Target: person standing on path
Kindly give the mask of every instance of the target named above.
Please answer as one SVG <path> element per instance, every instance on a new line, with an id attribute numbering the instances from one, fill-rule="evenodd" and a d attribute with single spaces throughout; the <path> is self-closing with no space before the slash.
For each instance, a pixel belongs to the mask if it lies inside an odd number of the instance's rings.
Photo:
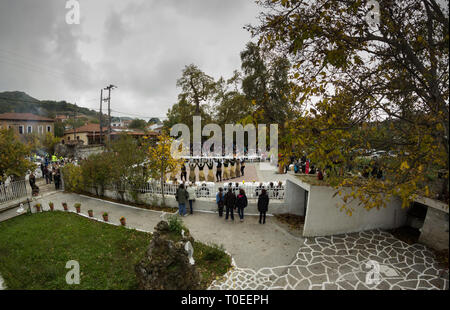
<path id="1" fill-rule="evenodd" d="M 223 187 L 222 189 L 220 186 L 219 191 L 216 195 L 216 202 L 218 206 L 219 216 L 220 217 L 222 217 L 223 213 L 224 203 L 224 198 Z"/>
<path id="2" fill-rule="evenodd" d="M 60 188 L 60 179 L 61 181 L 60 174 L 60 170 L 58 166 L 55 170 L 54 182 L 55 184 L 55 190 L 59 190 Z"/>
<path id="3" fill-rule="evenodd" d="M 42 174 L 42 178 L 45 178 L 44 169 L 45 167 L 43 163 L 41 161 L 40 167 Z"/>
<path id="4" fill-rule="evenodd" d="M 212 160 L 211 160 L 206 163 L 206 164 L 208 168 L 207 181 L 209 182 L 213 182 L 215 181 L 213 171 L 214 164 Z"/>
<path id="5" fill-rule="evenodd" d="M 228 180 L 229 178 L 229 170 L 228 172 L 229 161 L 227 158 L 225 161 L 224 159 L 223 166 L 224 166 L 223 173 L 223 180 Z"/>
<path id="6" fill-rule="evenodd" d="M 189 176 L 189 180 L 191 183 L 195 183 L 196 179 L 195 171 L 196 165 L 197 164 L 193 161 L 189 163 L 189 169 L 190 167 Z"/>
<path id="7" fill-rule="evenodd" d="M 204 182 L 205 180 L 204 169 L 205 163 L 201 162 L 197 164 L 197 165 L 199 169 L 199 180 L 200 182 Z"/>
<path id="8" fill-rule="evenodd" d="M 217 160 L 216 173 L 216 182 L 222 181 L 222 164 L 220 160 Z"/>
<path id="9" fill-rule="evenodd" d="M 261 224 L 262 219 L 263 220 L 262 224 L 265 224 L 266 214 L 266 213 L 268 210 L 269 198 L 265 189 L 263 189 L 261 195 L 259 195 L 258 200 L 258 205 L 257 203 L 258 209 L 259 213 L 260 211 L 259 223 Z"/>
<path id="10" fill-rule="evenodd" d="M 236 178 L 239 178 L 241 175 L 240 163 L 240 159 L 236 159 L 236 163 L 235 174 Z"/>
<path id="11" fill-rule="evenodd" d="M 44 170 L 43 175 L 46 181 L 46 184 L 49 184 L 49 171 L 47 166 L 44 166 Z"/>
<path id="12" fill-rule="evenodd" d="M 236 176 L 235 163 L 236 163 L 235 159 L 231 159 L 233 160 L 230 160 L 230 174 L 229 178 L 232 179 L 234 179 Z"/>
<path id="13" fill-rule="evenodd" d="M 240 167 L 241 172 L 241 176 L 244 176 L 245 162 L 245 160 L 244 157 L 241 161 L 241 169 Z"/>
<path id="14" fill-rule="evenodd" d="M 34 189 L 34 188 L 36 184 L 36 180 L 35 176 L 33 172 L 31 172 L 29 176 L 29 183 L 31 188 Z"/>
<path id="15" fill-rule="evenodd" d="M 233 209 L 234 211 L 236 201 L 236 197 L 233 192 L 231 187 L 229 187 L 228 190 L 227 194 L 225 195 L 224 204 L 226 208 L 226 215 L 225 220 L 228 220 L 229 215 L 231 212 L 231 220 L 235 221 L 234 220 L 234 214 Z"/>
<path id="16" fill-rule="evenodd" d="M 186 216 L 186 202 L 189 198 L 189 195 L 187 191 L 185 190 L 184 185 L 185 184 L 180 184 L 179 188 L 177 190 L 175 198 L 179 205 L 179 212 L 180 216 Z"/>
<path id="17" fill-rule="evenodd" d="M 183 164 L 182 162 L 181 167 L 181 171 L 180 180 L 186 182 L 187 180 L 187 169 L 184 162 Z"/>
<path id="18" fill-rule="evenodd" d="M 244 218 L 244 209 L 247 207 L 248 203 L 247 197 L 246 197 L 244 189 L 240 189 L 239 192 L 239 193 L 236 199 L 236 206 L 240 219 L 241 222 L 243 222 Z"/>
<path id="19" fill-rule="evenodd" d="M 191 216 L 193 213 L 193 203 L 195 200 L 196 195 L 195 193 L 195 189 L 193 183 L 190 183 L 188 187 L 187 188 L 189 202 L 190 212 Z"/>

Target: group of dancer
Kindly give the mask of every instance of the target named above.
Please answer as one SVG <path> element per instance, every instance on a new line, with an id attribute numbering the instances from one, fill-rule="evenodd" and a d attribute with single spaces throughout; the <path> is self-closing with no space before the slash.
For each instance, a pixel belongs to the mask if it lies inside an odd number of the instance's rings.
<path id="1" fill-rule="evenodd" d="M 201 182 L 207 181 L 210 182 L 219 182 L 232 179 L 237 178 L 244 176 L 245 164 L 245 159 L 233 159 L 226 159 L 222 160 L 216 159 L 203 160 L 201 159 L 191 160 L 187 160 L 181 167 L 181 175 L 180 177 L 181 181 L 187 181 L 187 166 L 189 166 L 189 182 L 195 183 L 197 180 L 195 172 L 195 168 L 198 167 L 199 172 L 198 177 L 198 181 Z M 206 165 L 208 169 L 207 177 L 205 177 L 204 169 Z M 216 170 L 215 177 L 213 170 L 214 165 L 216 166 Z"/>

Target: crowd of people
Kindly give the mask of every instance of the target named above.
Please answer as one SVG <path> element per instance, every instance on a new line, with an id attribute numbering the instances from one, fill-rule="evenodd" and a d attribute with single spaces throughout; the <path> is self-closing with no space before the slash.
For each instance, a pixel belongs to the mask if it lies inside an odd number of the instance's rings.
<path id="1" fill-rule="evenodd" d="M 216 205 L 217 203 L 219 217 L 223 217 L 224 210 L 225 208 L 225 220 L 231 219 L 234 222 L 234 211 L 236 211 L 242 223 L 244 220 L 244 210 L 248 205 L 248 200 L 244 189 L 239 188 L 237 194 L 234 187 L 229 186 L 226 190 L 226 194 L 222 187 L 220 187 L 216 195 Z M 192 216 L 193 212 L 193 205 L 196 195 L 196 191 L 192 183 L 186 186 L 183 182 L 178 188 L 175 197 L 179 207 L 179 216 L 187 216 L 186 204 L 189 203 L 190 213 Z M 269 197 L 265 188 L 264 187 L 258 195 L 258 201 L 257 206 L 260 213 L 259 222 L 261 224 L 265 224 L 266 218 L 266 214 L 268 210 L 269 201 Z"/>
<path id="2" fill-rule="evenodd" d="M 64 166 L 67 160 L 61 157 L 57 158 L 54 154 L 53 156 L 47 156 L 40 162 L 40 167 L 42 178 L 44 178 L 47 184 L 54 184 L 56 190 L 61 189 L 62 183 L 61 169 L 63 165 Z M 29 183 L 32 189 L 32 195 L 34 196 L 38 195 L 40 190 L 36 183 L 36 174 L 32 171 L 29 176 Z"/>
<path id="3" fill-rule="evenodd" d="M 184 164 L 182 164 L 181 169 L 180 179 L 185 182 L 189 179 L 189 182 L 195 183 L 197 181 L 202 182 L 206 181 L 211 182 L 219 182 L 232 179 L 237 178 L 244 176 L 245 170 L 245 159 L 232 158 L 234 159 L 222 159 L 224 160 L 214 159 L 204 160 L 202 159 L 186 160 Z M 209 169 L 205 178 L 205 165 Z M 199 172 L 197 177 L 194 170 L 198 167 Z M 216 172 L 214 176 L 214 166 L 216 167 Z M 189 177 L 187 169 L 189 166 Z"/>

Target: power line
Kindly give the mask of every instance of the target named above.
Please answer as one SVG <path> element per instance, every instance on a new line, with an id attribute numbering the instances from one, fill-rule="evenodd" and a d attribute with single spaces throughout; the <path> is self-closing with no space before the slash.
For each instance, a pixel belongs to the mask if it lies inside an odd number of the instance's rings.
<path id="1" fill-rule="evenodd" d="M 115 110 L 111 109 L 111 111 L 122 114 L 126 115 L 135 116 L 142 118 L 150 118 L 148 119 L 155 118 L 167 118 L 166 116 L 160 117 L 162 116 L 143 116 L 138 114 L 134 114 L 130 113 L 122 112 Z"/>

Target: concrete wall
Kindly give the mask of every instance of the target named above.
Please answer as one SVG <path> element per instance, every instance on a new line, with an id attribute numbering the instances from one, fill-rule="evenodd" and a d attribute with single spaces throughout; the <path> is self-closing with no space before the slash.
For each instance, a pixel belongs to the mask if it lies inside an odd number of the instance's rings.
<path id="1" fill-rule="evenodd" d="M 197 198 L 193 205 L 194 212 L 195 210 L 208 211 L 217 211 L 217 205 L 215 199 L 201 198 Z M 284 201 L 270 200 L 268 214 L 276 214 L 289 213 L 289 209 Z M 162 201 L 162 195 L 152 195 L 147 193 L 145 194 L 139 194 L 139 201 L 151 205 L 160 205 Z M 245 210 L 244 214 L 260 214 L 257 210 L 257 199 L 249 199 L 247 208 Z M 170 195 L 165 195 L 165 202 L 166 206 L 171 207 L 178 209 L 178 204 L 175 199 L 175 197 Z M 118 192 L 109 190 L 105 190 L 103 194 L 106 197 L 113 199 L 121 200 L 120 194 Z M 132 196 L 127 193 L 124 193 L 124 197 L 125 201 L 131 202 L 135 202 L 132 197 Z M 89 190 L 89 192 L 95 195 L 96 193 L 94 189 Z"/>
<path id="2" fill-rule="evenodd" d="M 436 209 L 432 207 L 428 207 L 426 216 L 419 240 L 419 242 L 437 250 L 449 249 L 449 214 L 441 210 Z"/>
<path id="3" fill-rule="evenodd" d="M 307 191 L 303 188 L 297 184 L 296 184 L 288 179 L 286 182 L 285 197 L 285 202 L 288 210 L 290 214 L 293 214 L 303 216 L 305 215 L 305 196 Z"/>
<path id="4" fill-rule="evenodd" d="M 76 153 L 75 156 L 81 158 L 85 159 L 89 157 L 90 155 L 95 154 L 102 153 L 105 149 L 104 147 L 100 145 L 94 146 L 90 146 L 84 145 L 86 146 L 77 146 L 75 150 Z"/>
<path id="5" fill-rule="evenodd" d="M 356 201 L 352 202 L 349 206 L 355 208 L 351 217 L 344 212 L 339 210 L 342 203 L 341 197 L 337 195 L 333 197 L 335 191 L 333 188 L 325 186 L 310 186 L 308 198 L 303 236 L 322 236 L 340 234 L 375 229 L 390 229 L 403 226 L 406 222 L 407 215 L 406 210 L 401 208 L 401 203 L 399 199 L 394 198 L 388 203 L 386 208 L 367 210 L 362 206 L 358 206 Z"/>

